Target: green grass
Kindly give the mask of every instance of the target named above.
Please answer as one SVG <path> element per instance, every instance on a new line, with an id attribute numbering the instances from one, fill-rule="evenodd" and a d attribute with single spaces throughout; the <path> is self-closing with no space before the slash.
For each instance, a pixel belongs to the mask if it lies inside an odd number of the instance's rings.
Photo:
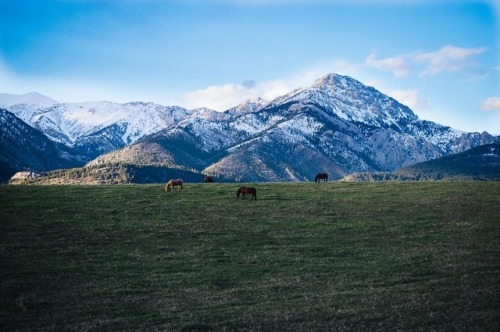
<path id="1" fill-rule="evenodd" d="M 500 182 L 428 182 L 408 183 L 388 182 L 384 183 L 256 183 L 258 201 L 234 200 L 238 184 L 187 184 L 183 192 L 164 193 L 161 185 L 74 186 L 0 186 L 0 327 L 1 331 L 64 330 L 286 330 L 292 331 L 331 330 L 495 330 L 500 324 Z"/>

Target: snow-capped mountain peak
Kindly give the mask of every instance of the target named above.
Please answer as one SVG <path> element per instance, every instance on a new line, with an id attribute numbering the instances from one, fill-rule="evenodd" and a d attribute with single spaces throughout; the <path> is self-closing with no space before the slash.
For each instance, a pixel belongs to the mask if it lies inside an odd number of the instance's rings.
<path id="1" fill-rule="evenodd" d="M 329 113 L 342 119 L 365 124 L 371 126 L 382 127 L 388 125 L 394 125 L 406 121 L 412 121 L 417 119 L 416 115 L 407 107 L 403 105 L 372 87 L 363 85 L 362 83 L 350 77 L 336 74 L 328 74 L 323 77 L 316 80 L 312 86 L 304 89 L 298 89 L 273 101 L 272 104 L 280 104 L 288 102 L 303 103 L 312 103 L 323 109 Z"/>
<path id="2" fill-rule="evenodd" d="M 333 73 L 329 73 L 322 77 L 317 79 L 312 85 L 311 88 L 328 91 L 331 91 L 336 88 L 343 90 L 352 90 L 364 87 L 367 88 L 362 83 L 348 76 L 341 75 Z"/>

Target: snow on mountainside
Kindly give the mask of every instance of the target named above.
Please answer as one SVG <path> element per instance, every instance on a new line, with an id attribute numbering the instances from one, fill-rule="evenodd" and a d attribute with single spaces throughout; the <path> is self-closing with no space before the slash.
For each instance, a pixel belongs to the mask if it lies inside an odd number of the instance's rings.
<path id="1" fill-rule="evenodd" d="M 111 150 L 130 144 L 147 135 L 154 133 L 171 125 L 190 115 L 190 111 L 180 107 L 168 107 L 150 103 L 135 102 L 123 104 L 119 104 L 108 102 L 87 102 L 85 103 L 67 103 L 55 104 L 48 107 L 40 107 L 35 109 L 23 107 L 22 105 L 15 105 L 9 108 L 13 113 L 35 128 L 40 130 L 53 140 L 71 146 L 84 146 L 88 140 L 95 140 L 96 133 L 103 132 L 110 136 L 107 141 L 115 141 L 115 145 L 110 146 Z"/>
<path id="2" fill-rule="evenodd" d="M 463 132 L 431 122 L 419 120 L 417 116 L 406 106 L 383 94 L 372 87 L 366 86 L 352 78 L 335 74 L 329 74 L 317 80 L 311 87 L 294 91 L 273 101 L 273 105 L 296 102 L 313 103 L 343 120 L 361 124 L 371 127 L 384 128 L 389 127 L 430 141 L 445 150 L 454 150 L 447 145 L 449 141 L 461 137 Z"/>
<path id="3" fill-rule="evenodd" d="M 256 98 L 258 99 L 251 99 L 226 111 L 231 116 L 235 117 L 249 113 L 257 112 L 259 110 L 269 103 L 270 102 L 261 98 Z"/>

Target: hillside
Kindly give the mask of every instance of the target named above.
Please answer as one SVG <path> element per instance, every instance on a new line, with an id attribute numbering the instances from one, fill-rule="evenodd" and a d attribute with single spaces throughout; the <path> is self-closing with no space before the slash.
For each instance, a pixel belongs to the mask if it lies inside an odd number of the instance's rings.
<path id="1" fill-rule="evenodd" d="M 170 179 L 182 179 L 186 182 L 203 182 L 204 175 L 196 172 L 159 166 L 147 166 L 124 164 L 103 164 L 79 168 L 63 169 L 39 173 L 35 173 L 33 178 L 29 178 L 23 177 L 21 173 L 19 177 L 13 177 L 8 184 L 34 184 L 55 185 L 90 184 L 88 185 L 103 184 L 147 183 L 165 183 Z"/>
<path id="2" fill-rule="evenodd" d="M 488 181 L 500 181 L 500 144 L 490 144 L 473 148 L 464 152 L 401 168 L 395 172 L 396 176 L 408 178 L 427 180 L 465 180 Z"/>
<path id="3" fill-rule="evenodd" d="M 6 181 L 16 172 L 21 170 L 44 171 L 62 168 L 74 167 L 79 163 L 78 159 L 73 155 L 70 149 L 63 145 L 52 141 L 45 136 L 42 132 L 31 127 L 6 110 L 0 108 L 0 182 Z"/>
<path id="4" fill-rule="evenodd" d="M 476 147 L 461 153 L 443 157 L 409 166 L 401 168 L 393 172 L 355 173 L 345 176 L 341 181 L 437 181 L 441 180 L 446 181 L 500 181 L 500 144 L 490 144 Z"/>

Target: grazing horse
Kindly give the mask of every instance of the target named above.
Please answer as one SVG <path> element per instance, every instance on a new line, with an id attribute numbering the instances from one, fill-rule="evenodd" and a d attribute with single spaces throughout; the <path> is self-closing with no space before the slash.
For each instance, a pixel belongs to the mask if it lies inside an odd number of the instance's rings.
<path id="1" fill-rule="evenodd" d="M 180 179 L 172 179 L 167 182 L 164 190 L 165 190 L 166 193 L 169 189 L 170 187 L 170 191 L 173 191 L 174 186 L 177 186 L 178 190 L 178 191 L 183 190 L 183 181 Z"/>
<path id="2" fill-rule="evenodd" d="M 243 186 L 239 188 L 236 194 L 236 199 L 239 199 L 241 193 L 242 197 L 242 199 L 244 199 L 246 194 L 250 194 L 252 195 L 251 199 L 257 200 L 256 191 L 256 189 L 252 187 L 245 187 Z"/>
<path id="3" fill-rule="evenodd" d="M 325 183 L 326 182 L 328 181 L 328 174 L 326 173 L 318 173 L 315 178 L 315 182 L 317 183 L 321 182 L 322 178 L 323 179 Z"/>
<path id="4" fill-rule="evenodd" d="M 205 175 L 204 182 L 207 183 L 213 183 L 213 179 L 212 177 L 207 175 L 206 177 Z"/>

